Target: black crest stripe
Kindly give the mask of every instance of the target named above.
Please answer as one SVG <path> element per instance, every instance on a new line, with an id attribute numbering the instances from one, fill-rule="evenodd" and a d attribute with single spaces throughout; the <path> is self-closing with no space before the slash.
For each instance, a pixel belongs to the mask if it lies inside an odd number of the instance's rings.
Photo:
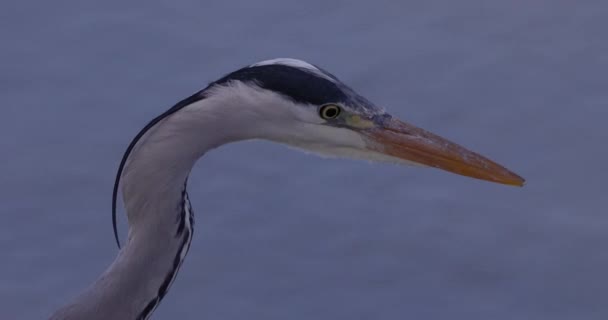
<path id="1" fill-rule="evenodd" d="M 215 84 L 222 84 L 234 80 L 239 80 L 245 82 L 253 82 L 265 89 L 279 93 L 292 100 L 301 103 L 319 105 L 331 102 L 335 103 L 346 101 L 349 97 L 345 94 L 344 87 L 338 81 L 334 82 L 310 71 L 286 65 L 276 64 L 247 67 L 236 71 L 216 81 Z M 332 74 L 327 74 L 328 77 L 335 78 Z"/>

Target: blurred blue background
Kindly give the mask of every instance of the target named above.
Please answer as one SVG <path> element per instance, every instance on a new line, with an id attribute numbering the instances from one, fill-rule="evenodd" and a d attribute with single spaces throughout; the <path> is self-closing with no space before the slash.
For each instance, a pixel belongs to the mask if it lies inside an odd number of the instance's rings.
<path id="1" fill-rule="evenodd" d="M 525 177 L 529 184 L 520 189 L 468 179 L 435 170 L 317 158 L 265 142 L 237 143 L 210 153 L 199 162 L 189 182 L 197 223 L 193 245 L 178 278 L 152 319 L 608 319 L 608 216 L 607 207 L 608 119 L 608 4 L 604 1 L 319 1 L 229 1 L 216 3 L 196 1 L 23 1 L 0 2 L 0 217 L 0 315 L 2 319 L 43 319 L 90 284 L 110 263 L 117 252 L 110 225 L 110 197 L 115 170 L 129 141 L 148 120 L 227 72 L 256 61 L 277 57 L 295 57 L 320 65 L 398 117 L 452 139 L 503 164 Z M 127 228 L 120 213 L 123 238 Z"/>

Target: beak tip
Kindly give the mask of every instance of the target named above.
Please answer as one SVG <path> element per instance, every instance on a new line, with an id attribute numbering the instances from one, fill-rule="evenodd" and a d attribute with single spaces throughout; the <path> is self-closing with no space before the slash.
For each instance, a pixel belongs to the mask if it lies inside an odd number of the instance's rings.
<path id="1" fill-rule="evenodd" d="M 519 181 L 513 184 L 512 185 L 512 186 L 519 187 L 521 188 L 525 186 L 526 182 L 524 181 Z"/>
<path id="2" fill-rule="evenodd" d="M 526 183 L 526 180 L 522 177 L 514 173 L 510 172 L 510 177 L 502 181 L 502 183 L 512 186 L 519 187 L 524 187 Z"/>

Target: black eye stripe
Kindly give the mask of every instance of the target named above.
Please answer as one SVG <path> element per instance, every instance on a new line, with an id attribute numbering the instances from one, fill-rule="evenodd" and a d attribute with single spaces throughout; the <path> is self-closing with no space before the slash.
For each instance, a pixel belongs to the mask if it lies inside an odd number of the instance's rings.
<path id="1" fill-rule="evenodd" d="M 319 113 L 320 117 L 327 120 L 336 118 L 340 113 L 341 111 L 340 107 L 336 105 L 332 104 L 328 104 L 323 106 L 319 109 Z"/>

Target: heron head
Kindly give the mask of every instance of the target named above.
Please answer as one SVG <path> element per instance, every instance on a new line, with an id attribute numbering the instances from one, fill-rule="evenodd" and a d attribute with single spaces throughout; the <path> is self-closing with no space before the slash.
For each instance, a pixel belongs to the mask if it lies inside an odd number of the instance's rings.
<path id="1" fill-rule="evenodd" d="M 251 124 L 252 137 L 271 140 L 323 155 L 427 166 L 474 178 L 510 185 L 522 186 L 525 180 L 500 165 L 451 141 L 398 119 L 358 94 L 325 70 L 300 60 L 286 58 L 263 61 L 234 72 L 213 83 L 209 88 L 209 97 L 222 96 L 221 91 L 230 99 L 240 99 L 240 103 L 249 106 L 241 112 Z"/>

